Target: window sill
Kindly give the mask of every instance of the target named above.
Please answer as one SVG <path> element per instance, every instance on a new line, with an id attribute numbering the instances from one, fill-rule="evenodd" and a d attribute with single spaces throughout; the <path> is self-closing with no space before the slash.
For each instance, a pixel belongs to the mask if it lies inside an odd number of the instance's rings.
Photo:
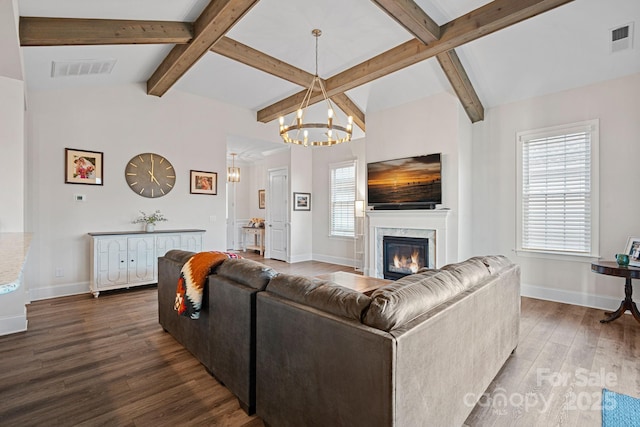
<path id="1" fill-rule="evenodd" d="M 598 255 L 581 255 L 569 253 L 557 252 L 547 252 L 518 249 L 513 251 L 519 256 L 527 258 L 549 259 L 561 261 L 565 261 L 586 263 L 590 263 L 598 261 L 601 257 Z"/>
<path id="2" fill-rule="evenodd" d="M 329 239 L 336 240 L 352 241 L 356 239 L 355 238 L 354 236 L 344 236 L 328 235 Z"/>

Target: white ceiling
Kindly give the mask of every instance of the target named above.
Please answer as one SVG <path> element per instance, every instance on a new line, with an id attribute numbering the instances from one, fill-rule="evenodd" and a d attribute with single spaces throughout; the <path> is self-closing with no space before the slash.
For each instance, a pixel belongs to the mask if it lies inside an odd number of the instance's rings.
<path id="1" fill-rule="evenodd" d="M 639 37 L 635 31 L 632 50 L 611 54 L 609 50 L 610 29 L 640 20 L 640 0 L 576 0 L 568 4 L 465 45 L 456 50 L 485 108 L 594 83 L 640 72 Z M 311 73 L 315 71 L 315 40 L 310 33 L 313 28 L 320 28 L 324 32 L 319 41 L 319 76 L 326 78 L 411 39 L 411 35 L 372 2 L 364 0 L 260 0 L 227 35 L 233 39 Z M 25 47 L 23 51 L 27 88 L 32 91 L 145 82 L 171 49 L 171 45 Z M 298 86 L 213 53 L 208 53 L 169 90 L 181 90 L 256 111 L 301 90 Z M 194 22 L 209 0 L 137 0 L 58 0 L 54 1 L 18 0 L 19 14 L 25 16 L 188 21 Z M 347 95 L 366 113 L 378 111 L 445 91 L 453 91 L 435 59 L 430 59 L 349 91 Z M 51 78 L 51 61 L 59 60 L 108 59 L 113 57 L 117 62 L 111 75 Z M 489 2 L 484 0 L 414 0 L 423 10 L 441 25 Z M 242 149 L 248 152 L 249 141 L 238 138 Z"/>

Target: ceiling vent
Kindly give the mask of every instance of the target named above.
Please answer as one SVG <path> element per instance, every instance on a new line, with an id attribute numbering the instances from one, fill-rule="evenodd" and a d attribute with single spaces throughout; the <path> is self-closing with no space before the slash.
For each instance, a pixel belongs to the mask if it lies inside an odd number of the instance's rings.
<path id="1" fill-rule="evenodd" d="M 52 66 L 51 77 L 57 77 L 78 76 L 110 74 L 116 62 L 116 59 L 102 59 L 98 60 L 89 60 L 67 61 L 52 61 Z"/>
<path id="2" fill-rule="evenodd" d="M 633 23 L 631 23 L 611 30 L 611 53 L 627 50 L 632 48 L 633 34 Z"/>

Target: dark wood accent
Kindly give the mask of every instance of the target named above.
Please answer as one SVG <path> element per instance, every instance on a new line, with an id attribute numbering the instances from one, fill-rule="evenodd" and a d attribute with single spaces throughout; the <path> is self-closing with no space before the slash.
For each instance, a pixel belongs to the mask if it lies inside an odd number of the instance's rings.
<path id="1" fill-rule="evenodd" d="M 159 326 L 157 314 L 157 291 L 153 285 L 136 289 L 104 292 L 98 300 L 88 294 L 32 302 L 27 308 L 29 331 L 0 337 L 0 358 L 4 367 L 0 372 L 0 425 L 59 425 L 152 425 L 156 426 L 185 425 L 216 425 L 230 427 L 259 427 L 265 425 L 258 417 L 245 415 L 230 392 L 206 372 L 203 366 Z M 640 328 L 632 316 L 622 316 L 618 321 L 604 325 L 599 322 L 601 310 L 522 297 L 519 346 L 486 391 L 487 399 L 475 407 L 463 425 L 471 427 L 554 425 L 577 427 L 601 427 L 601 414 L 594 396 L 600 396 L 603 386 L 637 397 L 640 378 Z M 291 264 L 247 254 L 247 258 L 261 260 L 282 272 L 315 276 L 335 271 L 354 271 L 347 267 L 313 261 Z M 491 400 L 511 396 L 526 397 L 532 394 L 539 398 L 535 407 L 490 405 Z M 590 374 L 602 373 L 615 376 L 602 384 L 576 385 L 576 373 L 579 368 Z M 540 371 L 569 378 L 566 383 L 555 385 L 538 378 Z M 591 398 L 586 408 L 579 409 L 566 403 L 580 393 Z"/>
<path id="2" fill-rule="evenodd" d="M 222 37 L 256 4 L 258 0 L 220 0 L 218 1 L 211 1 L 193 25 L 194 35 L 188 44 L 176 45 L 158 67 L 147 82 L 147 91 L 149 95 L 161 96 L 169 90 L 179 79 L 185 73 Z"/>
<path id="3" fill-rule="evenodd" d="M 340 272 L 329 273 L 318 275 L 317 278 L 333 282 L 344 287 L 355 290 L 369 296 L 377 289 L 393 282 L 392 280 L 382 279 L 349 272 L 339 271 Z"/>
<path id="4" fill-rule="evenodd" d="M 193 38 L 193 24 L 186 22 L 89 19 L 29 17 L 20 17 L 19 28 L 20 42 L 21 46 L 50 46 L 73 45 L 103 45 L 126 44 L 186 44 Z"/>
<path id="5" fill-rule="evenodd" d="M 640 313 L 635 303 L 632 299 L 632 279 L 636 279 L 640 278 L 640 268 L 629 266 L 619 266 L 616 262 L 606 261 L 596 263 L 592 263 L 591 268 L 594 272 L 607 275 L 621 277 L 625 278 L 625 298 L 621 303 L 618 309 L 613 312 L 605 312 L 606 318 L 599 321 L 602 323 L 607 323 L 619 318 L 628 310 L 629 310 L 635 319 L 640 323 Z"/>

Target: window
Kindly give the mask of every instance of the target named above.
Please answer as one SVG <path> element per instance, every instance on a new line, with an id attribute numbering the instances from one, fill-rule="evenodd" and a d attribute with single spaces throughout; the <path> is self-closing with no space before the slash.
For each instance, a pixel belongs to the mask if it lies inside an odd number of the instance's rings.
<path id="1" fill-rule="evenodd" d="M 356 161 L 349 161 L 330 165 L 330 195 L 331 199 L 330 210 L 330 236 L 354 237 L 354 207 L 356 195 Z"/>
<path id="2" fill-rule="evenodd" d="M 518 217 L 517 248 L 522 251 L 550 253 L 583 256 L 598 256 L 598 145 L 599 124 L 597 120 L 569 125 L 518 133 Z"/>

